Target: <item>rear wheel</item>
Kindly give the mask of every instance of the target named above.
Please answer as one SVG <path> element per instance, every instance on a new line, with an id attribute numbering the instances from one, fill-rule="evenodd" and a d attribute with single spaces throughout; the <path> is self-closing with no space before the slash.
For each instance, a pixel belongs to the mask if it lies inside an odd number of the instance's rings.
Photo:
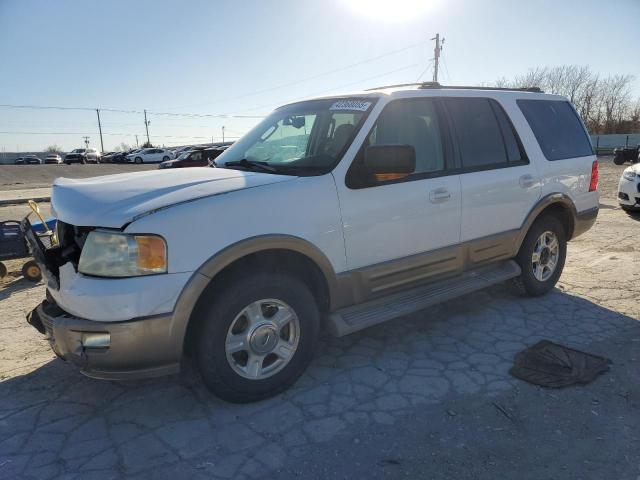
<path id="1" fill-rule="evenodd" d="M 142 163 L 142 158 L 140 157 L 136 157 L 135 159 L 135 163 L 140 164 Z"/>
<path id="2" fill-rule="evenodd" d="M 170 159 L 168 156 L 164 156 L 163 159 L 163 161 L 169 161 Z"/>
<path id="3" fill-rule="evenodd" d="M 313 296 L 306 285 L 297 279 L 288 275 L 271 273 L 259 273 L 252 275 L 243 275 L 215 294 L 199 309 L 198 318 L 200 328 L 196 346 L 197 363 L 206 386 L 222 399 L 232 402 L 243 403 L 256 401 L 278 394 L 295 382 L 307 367 L 313 356 L 317 340 L 320 318 L 319 310 Z"/>
<path id="4" fill-rule="evenodd" d="M 0 264 L 0 279 L 1 279 L 7 276 L 8 272 L 7 268 L 1 261 Z"/>
<path id="5" fill-rule="evenodd" d="M 40 268 L 35 261 L 31 260 L 23 264 L 22 271 L 23 277 L 28 280 L 32 282 L 39 282 L 42 278 L 42 274 Z"/>
<path id="6" fill-rule="evenodd" d="M 534 223 L 527 234 L 522 244 L 516 259 L 523 273 L 513 281 L 515 289 L 518 293 L 533 296 L 540 296 L 551 290 L 557 282 L 562 272 L 566 256 L 566 235 L 561 222 L 554 216 L 544 216 Z"/>

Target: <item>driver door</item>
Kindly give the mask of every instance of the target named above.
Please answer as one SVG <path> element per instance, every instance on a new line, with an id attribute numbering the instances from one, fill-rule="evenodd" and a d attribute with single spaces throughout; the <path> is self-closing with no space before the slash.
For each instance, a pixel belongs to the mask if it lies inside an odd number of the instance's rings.
<path id="1" fill-rule="evenodd" d="M 451 148 L 441 106 L 436 100 L 428 98 L 412 98 L 392 101 L 383 109 L 356 156 L 343 181 L 336 179 L 342 214 L 348 269 L 360 271 L 370 295 L 413 283 L 419 283 L 433 276 L 461 270 L 461 259 L 459 250 L 461 207 L 460 176 L 450 173 Z M 412 174 L 401 178 L 370 175 L 364 165 L 364 151 L 368 145 L 411 145 L 416 151 L 416 168 Z"/>

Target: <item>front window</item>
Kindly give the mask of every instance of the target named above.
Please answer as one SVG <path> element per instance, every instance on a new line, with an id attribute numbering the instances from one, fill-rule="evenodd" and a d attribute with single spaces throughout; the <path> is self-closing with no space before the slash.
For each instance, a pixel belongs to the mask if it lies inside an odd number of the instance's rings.
<path id="1" fill-rule="evenodd" d="M 298 175 L 319 175 L 329 172 L 338 162 L 348 147 L 375 103 L 375 98 L 338 98 L 306 101 L 283 107 L 275 111 L 216 159 L 216 165 L 225 168 L 258 169 L 275 173 Z M 267 168 L 256 168 L 262 166 Z"/>

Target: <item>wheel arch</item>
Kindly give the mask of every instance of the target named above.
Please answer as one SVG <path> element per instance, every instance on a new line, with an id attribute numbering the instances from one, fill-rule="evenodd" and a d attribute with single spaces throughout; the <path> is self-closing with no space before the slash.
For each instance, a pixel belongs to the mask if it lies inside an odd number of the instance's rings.
<path id="1" fill-rule="evenodd" d="M 215 294 L 215 290 L 225 278 L 231 278 L 243 269 L 255 267 L 296 273 L 309 285 L 321 311 L 329 311 L 337 296 L 337 287 L 336 275 L 329 260 L 316 246 L 301 238 L 288 235 L 264 235 L 247 239 L 227 247 L 211 257 L 194 273 L 181 293 L 174 309 L 173 322 L 173 335 L 182 342 L 183 350 L 187 347 L 195 327 L 194 319 L 203 299 L 207 298 L 208 293 Z"/>
<path id="2" fill-rule="evenodd" d="M 539 200 L 528 215 L 519 233 L 515 251 L 518 252 L 526 235 L 535 221 L 545 215 L 552 215 L 557 217 L 563 225 L 567 241 L 572 239 L 574 233 L 577 214 L 577 210 L 571 198 L 564 194 L 560 193 L 554 193 L 546 196 Z"/>

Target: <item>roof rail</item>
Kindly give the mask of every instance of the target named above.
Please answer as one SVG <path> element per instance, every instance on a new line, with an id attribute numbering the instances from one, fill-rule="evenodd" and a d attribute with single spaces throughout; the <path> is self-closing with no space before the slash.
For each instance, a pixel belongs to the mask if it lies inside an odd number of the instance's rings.
<path id="1" fill-rule="evenodd" d="M 437 82 L 419 82 L 417 83 L 411 83 L 391 85 L 384 86 L 367 89 L 366 91 L 378 90 L 390 88 L 395 88 L 412 86 L 416 86 L 420 89 L 469 89 L 478 90 L 501 91 L 520 91 L 536 93 L 545 93 L 538 87 L 525 87 L 519 88 L 479 86 L 464 86 L 442 85 Z"/>

